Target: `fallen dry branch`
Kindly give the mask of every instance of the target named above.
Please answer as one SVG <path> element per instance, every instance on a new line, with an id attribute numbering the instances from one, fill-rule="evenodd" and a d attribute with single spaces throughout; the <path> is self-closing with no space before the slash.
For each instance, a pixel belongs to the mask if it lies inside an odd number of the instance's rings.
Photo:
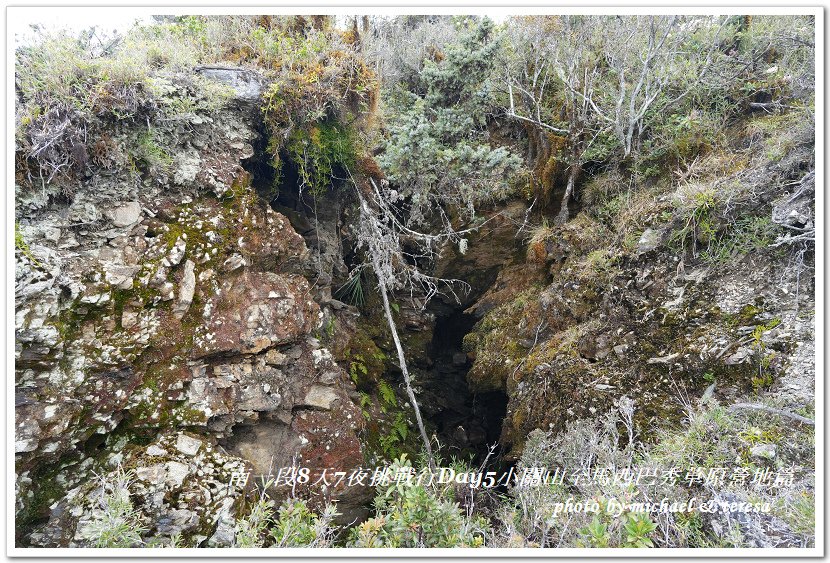
<path id="1" fill-rule="evenodd" d="M 815 421 L 800 415 L 765 405 L 756 403 L 736 403 L 728 407 L 728 410 L 733 411 L 744 409 L 757 410 L 774 414 L 791 419 L 806 425 L 813 426 L 815 425 Z"/>

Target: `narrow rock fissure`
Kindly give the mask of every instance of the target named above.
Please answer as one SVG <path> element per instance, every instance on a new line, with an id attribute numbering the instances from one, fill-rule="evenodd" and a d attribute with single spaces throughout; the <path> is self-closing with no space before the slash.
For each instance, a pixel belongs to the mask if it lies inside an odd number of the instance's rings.
<path id="1" fill-rule="evenodd" d="M 498 445 L 507 406 L 507 395 L 502 391 L 478 393 L 468 386 L 467 373 L 471 366 L 471 360 L 463 350 L 463 338 L 472 329 L 476 319 L 459 308 L 442 315 L 437 315 L 429 355 L 432 361 L 431 369 L 422 370 L 419 382 L 421 407 L 429 421 L 434 424 L 436 433 L 445 457 L 457 457 L 479 463 L 485 459 L 491 446 Z M 496 462 L 501 451 L 497 448 L 489 462 Z"/>
<path id="2" fill-rule="evenodd" d="M 475 274 L 473 289 L 464 299 L 463 303 L 451 303 L 437 298 L 428 305 L 428 312 L 436 319 L 428 347 L 426 364 L 411 366 L 417 377 L 418 400 L 431 431 L 437 439 L 443 460 L 456 458 L 478 464 L 488 458 L 488 467 L 501 466 L 501 449 L 499 445 L 508 399 L 505 391 L 477 392 L 468 385 L 467 376 L 473 362 L 463 350 L 463 339 L 472 329 L 477 320 L 473 315 L 463 312 L 495 281 L 496 267 L 486 270 L 464 271 L 465 274 Z M 298 191 L 300 180 L 297 168 L 289 158 L 284 158 L 278 177 L 268 159 L 264 133 L 254 145 L 254 154 L 244 161 L 245 169 L 252 175 L 252 185 L 271 207 L 288 218 L 293 229 L 303 236 L 309 248 L 318 258 L 318 267 L 323 266 L 324 255 L 334 253 L 329 264 L 333 277 L 344 279 L 355 257 L 349 255 L 352 245 L 342 239 L 342 232 L 330 233 L 341 240 L 335 242 L 339 249 L 329 248 L 335 241 L 324 233 L 328 224 L 339 223 L 340 206 L 328 198 L 321 216 L 317 216 L 313 196 Z M 231 441 L 248 441 L 251 429 L 241 429 L 242 433 Z M 448 267 L 465 269 L 463 256 L 459 255 L 459 262 Z"/>
<path id="3" fill-rule="evenodd" d="M 276 171 L 269 161 L 269 157 L 267 151 L 267 143 L 268 135 L 265 129 L 264 124 L 260 124 L 257 137 L 252 144 L 253 149 L 253 153 L 249 158 L 242 160 L 242 166 L 251 176 L 251 187 L 266 201 L 270 203 L 278 194 L 279 183 L 276 175 Z"/>

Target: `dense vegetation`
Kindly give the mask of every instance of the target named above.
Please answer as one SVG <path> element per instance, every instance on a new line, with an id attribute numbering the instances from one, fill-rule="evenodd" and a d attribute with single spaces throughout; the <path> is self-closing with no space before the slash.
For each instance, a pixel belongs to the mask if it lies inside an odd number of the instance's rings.
<path id="1" fill-rule="evenodd" d="M 166 123 L 209 112 L 227 101 L 228 90 L 189 71 L 199 65 L 232 63 L 262 71 L 270 82 L 261 106 L 270 133 L 273 164 L 278 171 L 284 158 L 298 163 L 303 187 L 320 192 L 340 165 L 350 167 L 377 146 L 380 166 L 406 201 L 408 220 L 421 221 L 425 211 L 451 210 L 469 220 L 478 204 L 518 192 L 542 197 L 555 208 L 577 197 L 595 205 L 615 194 L 575 193 L 575 183 L 585 171 L 615 170 L 641 184 L 671 169 L 686 169 L 700 158 L 722 149 L 731 126 L 749 112 L 777 113 L 810 109 L 813 95 L 812 21 L 803 17 L 654 17 L 530 16 L 513 18 L 501 25 L 466 17 L 402 17 L 390 20 L 364 18 L 345 31 L 334 27 L 333 18 L 229 18 L 190 16 L 138 27 L 125 36 L 104 41 L 92 31 L 79 37 L 52 34 L 16 51 L 16 145 L 19 186 L 36 183 L 71 191 L 73 178 L 95 164 L 161 172 L 170 162 L 160 130 L 150 126 L 131 147 L 112 147 L 106 129 L 120 123 Z M 561 201 L 548 201 L 559 185 L 568 187 Z M 526 131 L 500 135 L 518 125 Z M 529 169 L 521 174 L 523 152 Z"/>
<path id="2" fill-rule="evenodd" d="M 338 26 L 332 17 L 187 17 L 166 18 L 102 42 L 97 34 L 47 36 L 16 51 L 16 191 L 42 191 L 44 198 L 71 198 L 81 178 L 103 168 L 139 186 L 163 183 L 171 172 L 170 142 L 190 124 L 229 103 L 229 89 L 192 71 L 204 65 L 234 65 L 257 70 L 268 82 L 259 102 L 275 192 L 283 188 L 287 170 L 296 171 L 299 197 L 342 197 L 361 207 L 363 230 L 354 245 L 358 257 L 339 297 L 362 307 L 369 285 L 392 289 L 456 292 L 461 284 L 429 277 L 443 244 L 466 245 L 465 234 L 479 226 L 482 210 L 514 198 L 528 203 L 530 230 L 524 224 L 528 263 L 533 263 L 569 219 L 588 249 L 575 269 L 584 285 L 611 283 L 624 253 L 632 254 L 646 225 L 659 222 L 670 230 L 670 248 L 687 262 L 722 267 L 748 253 L 775 247 L 794 256 L 800 269 L 814 240 L 814 227 L 785 228 L 762 196 L 764 182 L 797 170 L 809 175 L 814 114 L 814 21 L 806 16 L 520 16 L 498 24 L 479 17 L 354 18 Z M 316 512 L 301 498 L 276 505 L 261 489 L 236 527 L 236 544 L 245 547 L 347 546 L 365 547 L 737 547 L 749 545 L 737 522 L 705 523 L 701 514 L 554 517 L 553 506 L 571 496 L 593 499 L 687 497 L 714 493 L 769 502 L 778 521 L 805 546 L 814 542 L 814 499 L 783 497 L 743 482 L 717 491 L 696 481 L 652 491 L 625 484 L 475 491 L 451 485 L 377 487 L 373 517 L 348 530 L 335 526 L 336 506 Z M 537 430 L 525 436 L 517 467 L 560 466 L 585 470 L 645 466 L 667 470 L 683 461 L 708 469 L 734 463 L 752 472 L 764 465 L 748 453 L 760 443 L 782 444 L 774 467 L 812 464 L 812 431 L 769 411 L 735 412 L 710 399 L 680 409 L 684 424 L 640 437 L 627 404 L 551 433 Z M 101 520 L 94 523 L 102 546 L 144 546 L 128 496 L 129 474 L 118 483 L 100 482 Z M 478 354 L 477 370 L 512 354 L 499 339 L 522 308 L 514 301 L 464 342 L 473 347 L 487 345 L 496 357 Z M 767 388 L 762 337 L 771 324 L 757 327 L 758 368 L 754 388 Z M 397 454 L 410 432 L 404 428 L 389 451 Z M 130 143 L 113 141 L 114 130 L 129 132 Z M 16 251 L 27 254 L 26 241 L 16 232 Z M 355 382 L 368 371 L 358 355 Z M 418 460 L 418 469 L 436 462 L 430 454 Z M 365 387 L 383 394 L 382 379 Z M 413 464 L 402 455 L 395 469 Z M 444 459 L 461 470 L 466 462 Z"/>

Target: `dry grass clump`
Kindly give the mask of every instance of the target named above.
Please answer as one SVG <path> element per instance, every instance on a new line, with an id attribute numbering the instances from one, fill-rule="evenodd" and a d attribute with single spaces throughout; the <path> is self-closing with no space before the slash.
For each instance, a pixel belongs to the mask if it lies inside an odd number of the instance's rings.
<path id="1" fill-rule="evenodd" d="M 601 205 L 610 200 L 628 187 L 628 182 L 625 181 L 618 169 L 614 168 L 606 172 L 594 175 L 588 179 L 580 189 L 580 196 L 584 207 L 593 207 Z"/>
<path id="2" fill-rule="evenodd" d="M 687 407 L 688 421 L 682 428 L 662 430 L 656 446 L 641 442 L 632 424 L 636 405 L 628 398 L 620 397 L 617 408 L 595 419 L 574 421 L 558 436 L 536 430 L 527 439 L 518 469 L 540 467 L 565 469 L 568 475 L 607 475 L 608 479 L 587 478 L 548 486 L 511 488 L 508 499 L 498 507 L 499 526 L 494 529 L 494 542 L 487 545 L 538 547 L 803 547 L 815 545 L 814 496 L 811 479 L 812 459 L 803 454 L 811 449 L 813 430 L 809 427 L 788 424 L 776 415 L 758 411 L 734 412 L 713 402 Z M 642 514 L 627 509 L 613 516 L 605 512 L 611 499 L 633 502 L 659 502 L 663 497 L 682 502 L 696 496 L 700 501 L 714 499 L 769 503 L 770 512 L 736 516 L 723 513 L 684 512 Z M 773 487 L 753 482 L 753 474 L 766 468 L 773 472 L 794 467 L 792 483 Z M 614 478 L 629 469 L 647 468 L 661 476 L 679 467 L 677 482 L 662 479 L 637 481 Z M 565 503 L 570 497 L 573 502 L 596 501 L 600 512 L 555 512 L 557 503 Z M 752 448 L 761 444 L 774 444 L 780 453 L 773 459 L 761 459 L 751 453 Z M 723 483 L 715 485 L 711 479 L 687 478 L 686 470 L 706 476 L 723 468 L 728 472 Z M 733 471 L 750 475 L 746 480 L 730 480 Z"/>

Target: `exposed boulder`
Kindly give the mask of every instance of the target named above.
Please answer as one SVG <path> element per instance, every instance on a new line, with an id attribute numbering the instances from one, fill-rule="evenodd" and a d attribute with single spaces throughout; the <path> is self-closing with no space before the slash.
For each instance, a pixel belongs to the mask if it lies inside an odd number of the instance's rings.
<path id="1" fill-rule="evenodd" d="M 201 66 L 195 70 L 204 77 L 224 83 L 230 86 L 238 99 L 246 101 L 254 101 L 259 98 L 262 88 L 262 78 L 256 73 L 250 70 L 236 67 L 214 66 Z"/>
<path id="2" fill-rule="evenodd" d="M 318 326 L 319 320 L 319 308 L 308 296 L 308 284 L 305 278 L 297 276 L 282 276 L 276 273 L 245 272 L 239 276 L 222 283 L 213 297 L 208 298 L 204 308 L 210 313 L 204 316 L 203 323 L 197 330 L 192 357 L 196 358 L 218 354 L 256 354 L 278 345 L 285 344 L 296 340 Z"/>
<path id="3" fill-rule="evenodd" d="M 643 233 L 637 243 L 637 253 L 641 255 L 650 252 L 658 247 L 662 241 L 662 233 L 656 230 L 649 228 L 647 228 Z"/>
<path id="4" fill-rule="evenodd" d="M 186 313 L 192 303 L 196 287 L 195 265 L 190 259 L 185 263 L 179 290 L 178 299 L 173 308 L 174 315 L 177 319 L 181 319 Z"/>
<path id="5" fill-rule="evenodd" d="M 132 201 L 115 207 L 106 209 L 104 213 L 112 222 L 115 227 L 128 227 L 138 222 L 141 217 L 141 204 L 137 201 Z"/>

